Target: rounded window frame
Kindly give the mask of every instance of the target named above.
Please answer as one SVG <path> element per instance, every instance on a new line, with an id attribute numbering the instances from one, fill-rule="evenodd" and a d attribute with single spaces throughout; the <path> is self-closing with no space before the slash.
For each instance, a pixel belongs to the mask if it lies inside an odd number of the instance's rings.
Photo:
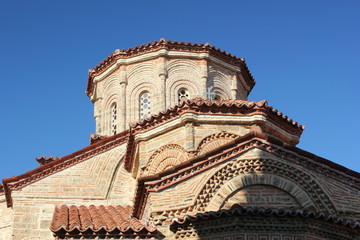
<path id="1" fill-rule="evenodd" d="M 139 94 L 138 101 L 138 107 L 139 111 L 138 114 L 139 120 L 142 120 L 147 118 L 151 116 L 152 106 L 152 94 L 148 91 L 143 91 Z M 147 94 L 149 96 L 143 96 Z M 143 106 L 145 106 L 146 105 L 145 109 Z M 147 111 L 147 113 L 144 112 Z"/>

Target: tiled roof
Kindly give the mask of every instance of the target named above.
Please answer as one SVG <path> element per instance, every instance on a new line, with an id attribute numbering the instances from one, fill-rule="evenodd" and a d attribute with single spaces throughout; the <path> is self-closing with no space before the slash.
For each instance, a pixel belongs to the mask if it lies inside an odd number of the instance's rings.
<path id="1" fill-rule="evenodd" d="M 300 135 L 305 127 L 299 124 L 273 107 L 269 106 L 267 100 L 257 101 L 249 101 L 234 99 L 215 101 L 211 101 L 198 97 L 190 100 L 186 99 L 180 103 L 164 111 L 162 111 L 158 114 L 155 114 L 143 120 L 132 124 L 132 128 L 136 131 L 138 128 L 142 131 L 150 127 L 156 126 L 176 116 L 178 116 L 186 112 L 190 112 L 215 115 L 253 115 L 259 113 L 268 114 L 268 117 L 275 122 L 278 122 L 278 125 L 287 131 L 296 132 L 300 137 Z"/>
<path id="2" fill-rule="evenodd" d="M 97 134 L 91 133 L 90 136 L 90 145 L 94 144 L 108 137 L 109 136 Z"/>
<path id="3" fill-rule="evenodd" d="M 198 213 L 194 215 L 187 215 L 181 218 L 174 218 L 171 225 L 181 225 L 189 223 L 194 222 L 204 221 L 212 219 L 225 217 L 230 216 L 253 216 L 272 217 L 270 216 L 279 217 L 296 217 L 309 218 L 321 220 L 349 227 L 354 228 L 360 229 L 360 222 L 352 220 L 334 216 L 328 215 L 310 210 L 296 209 L 269 209 L 261 208 L 243 207 L 235 203 L 231 208 L 227 210 L 223 209 L 218 211 L 211 211 L 202 213 Z"/>
<path id="4" fill-rule="evenodd" d="M 286 132 L 293 134 L 299 137 L 305 127 L 299 124 L 273 107 L 269 106 L 266 100 L 254 102 L 255 101 L 248 101 L 236 99 L 215 101 L 210 101 L 199 97 L 190 100 L 186 99 L 181 101 L 180 103 L 157 114 L 152 115 L 148 118 L 132 124 L 130 129 L 131 135 L 128 142 L 128 147 L 125 159 L 125 167 L 129 172 L 132 165 L 134 150 L 134 144 L 133 135 L 152 129 L 171 121 L 187 113 L 191 113 L 205 115 L 221 115 L 242 116 L 263 115 L 271 122 Z"/>
<path id="5" fill-rule="evenodd" d="M 44 165 L 56 160 L 60 159 L 60 157 L 56 156 L 58 157 L 54 157 L 50 156 L 48 157 L 42 156 L 38 157 L 40 158 L 35 158 L 37 162 L 41 165 Z"/>
<path id="6" fill-rule="evenodd" d="M 130 206 L 122 206 L 118 205 L 102 206 L 104 205 L 96 206 L 93 205 L 89 206 L 83 206 L 85 205 L 77 206 L 73 205 L 69 206 L 65 205 L 55 207 L 53 218 L 50 228 L 55 234 L 57 233 L 62 234 L 63 232 L 76 234 L 79 232 L 91 232 L 95 233 L 101 231 L 112 232 L 116 230 L 120 231 L 122 233 L 140 232 L 147 233 L 155 233 L 156 228 L 145 224 L 136 218 L 131 217 L 131 212 L 132 210 Z"/>
<path id="7" fill-rule="evenodd" d="M 193 43 L 189 43 L 167 40 L 163 39 L 163 38 L 157 41 L 143 45 L 132 48 L 120 50 L 118 49 L 95 67 L 89 71 L 88 85 L 86 91 L 87 95 L 90 96 L 93 94 L 93 78 L 99 75 L 105 71 L 111 66 L 119 59 L 126 59 L 132 57 L 138 56 L 143 54 L 157 51 L 161 49 L 165 49 L 169 51 L 196 52 L 194 53 L 207 53 L 228 63 L 233 65 L 242 67 L 249 78 L 247 83 L 251 88 L 255 85 L 255 81 L 248 68 L 245 62 L 245 58 L 239 58 L 226 52 L 212 46 L 208 43 L 203 44 Z"/>

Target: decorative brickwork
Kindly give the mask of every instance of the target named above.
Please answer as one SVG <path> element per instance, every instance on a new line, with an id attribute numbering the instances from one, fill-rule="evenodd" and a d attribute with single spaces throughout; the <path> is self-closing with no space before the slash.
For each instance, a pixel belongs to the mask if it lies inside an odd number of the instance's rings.
<path id="1" fill-rule="evenodd" d="M 208 212 L 194 216 L 187 216 L 182 219 L 174 219 L 171 228 L 175 233 L 175 239 L 208 240 L 212 239 L 227 240 L 303 240 L 350 240 L 359 239 L 360 227 L 359 222 L 353 222 L 346 219 L 336 218 L 312 211 L 294 210 L 284 209 L 286 210 L 273 209 L 255 208 L 244 208 L 238 205 L 234 205 L 230 210 L 222 210 L 215 212 Z"/>
<path id="2" fill-rule="evenodd" d="M 238 135 L 230 133 L 224 131 L 219 133 L 218 133 L 208 136 L 201 141 L 197 149 L 197 151 L 196 155 L 200 155 L 215 149 L 225 144 L 226 143 L 239 137 Z"/>
<path id="3" fill-rule="evenodd" d="M 188 160 L 187 152 L 180 146 L 176 144 L 171 144 L 163 146 L 154 152 L 150 158 L 146 163 L 145 167 L 142 173 L 142 176 L 151 175 L 164 171 L 169 168 L 177 165 Z"/>
<path id="4" fill-rule="evenodd" d="M 225 199 L 223 204 L 219 209 L 230 209 L 233 205 L 238 204 L 244 207 L 253 207 L 276 208 L 288 208 L 292 207 L 301 208 L 301 206 L 297 200 L 292 196 L 286 192 L 275 187 L 268 185 L 252 185 L 245 187 L 233 192 L 232 194 Z"/>
<path id="5" fill-rule="evenodd" d="M 168 40 L 161 39 L 160 41 L 157 41 L 125 50 L 118 50 L 113 53 L 102 62 L 94 68 L 89 71 L 89 75 L 87 88 L 86 92 L 89 96 L 93 96 L 94 86 L 93 79 L 106 71 L 112 66 L 120 59 L 127 59 L 158 51 L 163 49 L 169 51 L 185 52 L 198 53 L 206 53 L 227 63 L 236 66 L 240 67 L 244 72 L 244 76 L 246 77 L 246 82 L 250 89 L 256 84 L 250 72 L 245 63 L 244 59 L 236 57 L 212 46 L 208 43 L 206 44 L 197 44 L 187 43 Z"/>

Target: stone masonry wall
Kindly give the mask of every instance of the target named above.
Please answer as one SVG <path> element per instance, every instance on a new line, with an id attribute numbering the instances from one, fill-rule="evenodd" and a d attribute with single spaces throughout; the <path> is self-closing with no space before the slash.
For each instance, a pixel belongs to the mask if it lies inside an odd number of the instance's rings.
<path id="1" fill-rule="evenodd" d="M 149 140 L 139 142 L 139 158 L 141 171 L 140 175 L 151 175 L 158 171 L 152 169 L 159 167 L 160 163 L 167 164 L 170 166 L 176 165 L 193 157 L 197 154 L 202 154 L 213 149 L 218 147 L 235 138 L 244 135 L 250 131 L 250 127 L 227 124 L 197 124 L 189 123 L 167 131 L 160 135 L 153 137 Z M 228 133 L 232 136 L 219 136 L 214 142 L 212 138 L 213 135 L 219 134 L 223 132 Z M 162 162 L 161 160 L 173 158 L 173 161 Z M 210 137 L 209 141 L 203 139 Z M 161 166 L 161 169 L 165 169 L 165 166 Z M 175 149 L 177 149 L 175 154 Z"/>
<path id="2" fill-rule="evenodd" d="M 12 238 L 13 224 L 13 209 L 11 208 L 7 208 L 6 200 L 5 199 L 5 195 L 1 195 L 3 196 L 0 196 L 0 240 L 8 240 Z"/>
<path id="3" fill-rule="evenodd" d="M 113 203 L 125 205 L 132 203 L 132 197 L 134 193 L 135 181 L 128 172 L 121 171 L 121 169 L 126 143 L 115 148 L 62 171 L 49 176 L 32 184 L 27 186 L 20 190 L 12 192 L 13 202 L 14 221 L 13 228 L 14 240 L 35 239 L 47 240 L 52 238 L 52 234 L 49 228 L 52 218 L 55 205 L 67 204 L 82 205 L 107 205 Z M 122 182 L 120 185 L 111 183 L 114 179 Z"/>

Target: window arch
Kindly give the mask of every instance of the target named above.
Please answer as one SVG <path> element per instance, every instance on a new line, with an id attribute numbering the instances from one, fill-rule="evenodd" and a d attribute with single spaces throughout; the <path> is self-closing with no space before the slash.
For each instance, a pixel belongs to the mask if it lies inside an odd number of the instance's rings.
<path id="1" fill-rule="evenodd" d="M 117 116 L 117 104 L 115 103 L 114 102 L 111 106 L 111 132 L 114 136 L 117 132 L 117 128 L 116 124 Z"/>
<path id="2" fill-rule="evenodd" d="M 190 97 L 190 95 L 188 90 L 184 88 L 182 88 L 178 90 L 178 103 L 182 102 L 181 101 L 181 98 L 184 97 L 186 97 L 188 100 Z"/>
<path id="3" fill-rule="evenodd" d="M 140 120 L 144 119 L 150 116 L 151 114 L 151 94 L 148 92 L 144 92 L 140 95 L 139 100 L 139 116 Z"/>

